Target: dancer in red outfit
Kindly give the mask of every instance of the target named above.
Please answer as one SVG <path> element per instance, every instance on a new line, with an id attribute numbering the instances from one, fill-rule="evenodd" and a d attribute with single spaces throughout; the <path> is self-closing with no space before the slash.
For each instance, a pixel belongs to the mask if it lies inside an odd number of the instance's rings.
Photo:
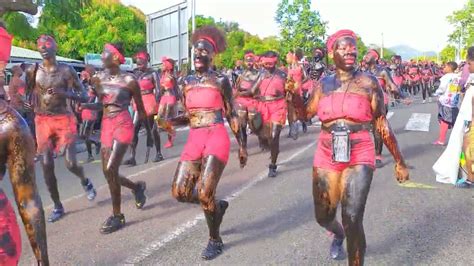
<path id="1" fill-rule="evenodd" d="M 397 179 L 400 183 L 408 180 L 408 171 L 398 147 L 396 139 L 388 124 L 385 114 L 382 91 L 376 78 L 371 75 L 359 71 L 356 66 L 357 50 L 356 37 L 355 33 L 349 30 L 341 30 L 330 36 L 327 42 L 328 56 L 333 58 L 336 68 L 336 73 L 322 79 L 315 88 L 307 110 L 309 118 L 317 114 L 322 123 L 322 128 L 314 158 L 313 171 L 313 195 L 316 219 L 319 224 L 335 235 L 330 248 L 330 256 L 335 259 L 340 258 L 343 252 L 342 243 L 347 236 L 347 245 L 349 265 L 363 265 L 366 245 L 363 224 L 363 218 L 365 206 L 374 170 L 375 153 L 370 130 L 375 123 L 375 130 L 379 131 L 390 151 L 394 156 L 396 164 L 395 169 Z M 335 217 L 339 201 L 342 206 L 342 227 L 337 221 Z"/>
<path id="2" fill-rule="evenodd" d="M 164 57 L 162 60 L 162 71 L 160 81 L 160 89 L 161 87 L 159 106 L 157 118 L 157 122 L 159 127 L 167 132 L 168 136 L 168 140 L 164 147 L 167 148 L 171 148 L 173 145 L 173 141 L 175 137 L 176 133 L 170 120 L 174 117 L 177 100 L 177 84 L 176 80 L 174 76 L 174 67 L 175 63 L 173 59 Z"/>
<path id="3" fill-rule="evenodd" d="M 269 166 L 268 177 L 276 177 L 277 171 L 277 160 L 279 153 L 279 141 L 282 128 L 286 121 L 287 109 L 287 103 L 285 98 L 287 77 L 285 73 L 276 67 L 278 60 L 278 54 L 272 51 L 268 51 L 262 56 L 261 61 L 264 68 L 263 79 L 259 87 L 259 110 L 262 116 L 263 123 L 263 127 L 260 134 L 264 145 L 269 147 L 271 152 L 271 162 Z"/>
<path id="4" fill-rule="evenodd" d="M 98 118 L 98 112 L 94 110 L 84 109 L 85 110 L 80 110 L 81 114 L 81 118 L 82 122 L 79 131 L 79 136 L 85 141 L 88 154 L 87 162 L 91 162 L 95 160 L 92 154 L 92 143 L 94 143 L 96 148 L 96 154 L 100 154 L 100 142 L 92 140 L 91 137 L 95 125 Z M 95 69 L 91 66 L 86 66 L 85 69 L 81 74 L 81 78 L 84 86 L 87 90 L 88 96 L 89 98 L 88 103 L 94 103 L 96 99 L 95 93 L 91 85 L 91 78 L 95 73 Z"/>
<path id="5" fill-rule="evenodd" d="M 299 62 L 302 58 L 303 54 L 301 50 L 297 50 L 296 52 L 289 52 L 286 57 L 286 60 L 288 64 L 288 84 L 291 84 L 291 86 L 286 88 L 291 88 L 287 93 L 288 121 L 290 128 L 289 132 L 289 136 L 296 140 L 298 137 L 298 126 L 296 123 L 298 120 L 304 124 L 306 120 L 306 116 L 303 99 L 303 85 L 308 79 L 306 72 L 303 67 Z"/>
<path id="6" fill-rule="evenodd" d="M 37 152 L 42 154 L 41 163 L 45 180 L 52 199 L 54 203 L 54 209 L 48 219 L 49 222 L 54 222 L 62 218 L 65 212 L 60 199 L 55 172 L 53 153 L 65 149 L 65 162 L 67 169 L 79 178 L 89 200 L 94 200 L 96 192 L 90 180 L 86 178 L 82 167 L 78 165 L 76 157 L 76 148 L 75 141 L 77 134 L 77 124 L 76 117 L 71 113 L 69 103 L 72 101 L 85 102 L 89 100 L 76 72 L 72 67 L 56 62 L 57 43 L 52 36 L 42 34 L 37 41 L 38 50 L 43 58 L 43 63 L 32 65 L 26 72 L 27 95 L 32 95 L 31 99 L 35 114 L 35 122 L 37 145 Z"/>
<path id="7" fill-rule="evenodd" d="M 239 159 L 241 167 L 245 166 L 247 159 L 247 134 L 246 132 L 248 124 L 253 133 L 259 134 L 262 126 L 262 119 L 260 114 L 258 111 L 258 102 L 255 98 L 259 86 L 263 76 L 261 71 L 255 68 L 256 57 L 252 51 L 246 51 L 245 53 L 244 60 L 246 68 L 240 76 L 239 75 L 236 82 L 235 101 L 234 99 L 235 106 L 239 119 L 240 132 L 241 148 L 239 151 Z"/>
<path id="8" fill-rule="evenodd" d="M 158 111 L 158 104 L 155 96 L 159 93 L 158 89 L 159 87 L 158 78 L 156 72 L 148 67 L 148 63 L 150 58 L 146 51 L 143 51 L 136 54 L 134 58 L 137 64 L 137 67 L 134 71 L 139 83 L 141 96 L 144 106 L 146 115 L 146 120 L 140 120 L 136 104 L 133 100 L 133 105 L 134 115 L 133 119 L 134 129 L 134 135 L 131 147 L 131 157 L 122 163 L 124 164 L 134 166 L 136 165 L 136 150 L 139 139 L 139 132 L 143 125 L 152 130 L 153 142 L 151 139 L 147 139 L 147 149 L 144 163 L 148 163 L 150 150 L 154 143 L 156 150 L 156 155 L 152 162 L 158 162 L 164 160 L 161 151 L 161 144 L 158 129 L 155 125 L 154 118 Z"/>
<path id="9" fill-rule="evenodd" d="M 142 209 L 146 201 L 146 197 L 144 193 L 146 188 L 145 182 L 133 182 L 119 174 L 119 167 L 126 152 L 128 147 L 132 142 L 134 136 L 132 119 L 128 109 L 132 98 L 136 105 L 138 115 L 140 122 L 144 122 L 147 116 L 143 103 L 139 84 L 134 76 L 127 73 L 121 72 L 120 67 L 125 61 L 121 44 L 106 44 L 102 55 L 102 59 L 105 70 L 97 73 L 92 79 L 92 83 L 99 101 L 95 103 L 83 104 L 81 108 L 98 110 L 103 108 L 103 114 L 101 132 L 101 140 L 102 144 L 101 153 L 103 172 L 108 184 L 112 199 L 113 214 L 105 221 L 100 230 L 101 233 L 106 234 L 114 232 L 123 227 L 125 223 L 125 218 L 121 211 L 121 186 L 124 186 L 132 190 L 135 198 L 135 204 L 138 209 Z M 147 135 L 147 139 L 151 140 L 151 129 L 146 125 Z"/>
<path id="10" fill-rule="evenodd" d="M 230 147 L 230 140 L 224 124 L 224 116 L 226 117 L 234 133 L 238 137 L 238 120 L 232 105 L 232 87 L 227 77 L 211 70 L 212 60 L 217 53 L 223 52 L 226 48 L 225 37 L 216 27 L 208 26 L 196 30 L 192 37 L 195 57 L 194 64 L 196 70 L 195 74 L 186 77 L 184 81 L 183 96 L 183 101 L 189 121 L 190 131 L 175 174 L 172 186 L 172 195 L 180 202 L 200 202 L 208 225 L 210 238 L 207 246 L 203 251 L 201 257 L 207 260 L 213 259 L 223 251 L 223 243 L 219 231 L 220 225 L 228 205 L 227 201 L 215 199 L 217 186 L 229 157 Z"/>

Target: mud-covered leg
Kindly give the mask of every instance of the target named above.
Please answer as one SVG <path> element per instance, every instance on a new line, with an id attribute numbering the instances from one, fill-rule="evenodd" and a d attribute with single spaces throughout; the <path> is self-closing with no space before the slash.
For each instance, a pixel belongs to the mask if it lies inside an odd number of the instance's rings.
<path id="1" fill-rule="evenodd" d="M 152 128 L 152 134 L 156 151 L 156 153 L 155 158 L 151 161 L 156 162 L 158 162 L 163 160 L 164 159 L 162 154 L 161 151 L 161 142 L 159 133 L 158 129 L 158 125 L 156 124 L 153 116 L 149 116 L 147 119 L 149 124 Z"/>
<path id="2" fill-rule="evenodd" d="M 377 130 L 373 130 L 375 148 L 376 162 L 376 166 L 377 168 L 381 168 L 383 166 L 382 159 L 383 140 L 380 134 Z"/>
<path id="3" fill-rule="evenodd" d="M 131 157 L 123 162 L 124 165 L 136 166 L 136 149 L 138 144 L 139 136 L 139 132 L 141 127 L 141 123 L 139 120 L 138 116 L 138 112 L 135 112 L 133 121 L 134 127 L 134 136 L 132 142 L 132 144 L 130 146 L 131 153 Z"/>
<path id="4" fill-rule="evenodd" d="M 333 234 L 334 236 L 330 249 L 330 256 L 334 259 L 341 259 L 343 255 L 343 250 L 342 246 L 345 235 L 342 226 L 335 218 L 337 207 L 341 197 L 341 173 L 317 168 L 313 167 L 313 196 L 315 217 L 318 224 Z"/>
<path id="5" fill-rule="evenodd" d="M 52 212 L 48 218 L 48 222 L 55 222 L 60 219 L 64 216 L 64 209 L 60 200 L 58 188 L 57 181 L 54 171 L 54 161 L 53 154 L 51 149 L 48 149 L 42 153 L 41 164 L 42 166 L 44 179 L 52 200 L 54 204 L 54 208 Z"/>
<path id="6" fill-rule="evenodd" d="M 342 179 L 345 185 L 341 202 L 342 210 L 342 221 L 347 239 L 348 263 L 352 266 L 364 265 L 364 261 L 366 246 L 366 242 L 363 224 L 363 219 L 366 201 L 368 196 L 373 175 L 373 170 L 371 167 L 364 165 L 358 165 L 347 169 L 343 172 Z"/>
<path id="7" fill-rule="evenodd" d="M 183 161 L 178 164 L 174 177 L 172 184 L 172 196 L 179 201 L 182 202 L 199 203 L 198 195 L 196 185 L 196 183 L 201 173 L 201 161 Z"/>
<path id="8" fill-rule="evenodd" d="M 276 177 L 277 173 L 276 171 L 277 167 L 277 161 L 279 153 L 279 148 L 280 134 L 283 126 L 277 123 L 272 123 L 271 126 L 270 146 L 271 152 L 271 163 L 269 166 L 269 170 L 268 177 Z"/>
<path id="9" fill-rule="evenodd" d="M 96 195 L 96 191 L 92 183 L 89 179 L 85 177 L 83 167 L 78 165 L 76 155 L 77 151 L 76 153 L 75 143 L 71 143 L 73 144 L 69 144 L 66 146 L 65 155 L 65 160 L 66 166 L 68 169 L 70 171 L 80 178 L 81 182 L 81 186 L 82 185 L 87 197 L 90 201 L 95 199 Z"/>
<path id="10" fill-rule="evenodd" d="M 199 200 L 203 209 L 209 230 L 209 236 L 210 238 L 207 246 L 203 251 L 201 255 L 203 259 L 210 260 L 219 255 L 222 251 L 223 247 L 223 243 L 219 233 L 224 214 L 228 206 L 228 202 L 221 200 L 216 202 L 215 197 L 217 186 L 225 166 L 225 163 L 211 155 L 203 159 L 203 164 L 201 172 L 201 177 L 198 184 L 198 194 Z"/>
<path id="11" fill-rule="evenodd" d="M 243 107 L 239 106 L 237 112 L 239 123 L 239 130 L 238 134 L 240 135 L 238 139 L 239 143 L 239 147 L 238 156 L 240 164 L 240 167 L 243 168 L 246 164 L 248 156 L 247 149 L 247 130 L 248 114 L 247 110 Z"/>

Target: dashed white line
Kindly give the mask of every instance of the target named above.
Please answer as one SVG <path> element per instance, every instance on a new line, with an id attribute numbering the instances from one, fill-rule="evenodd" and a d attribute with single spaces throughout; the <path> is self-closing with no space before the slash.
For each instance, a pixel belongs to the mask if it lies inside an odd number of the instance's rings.
<path id="1" fill-rule="evenodd" d="M 192 219 L 182 224 L 177 227 L 172 231 L 147 245 L 146 247 L 138 251 L 136 255 L 131 256 L 126 259 L 123 265 L 131 265 L 138 264 L 169 243 L 174 240 L 187 231 L 197 225 L 200 221 L 204 220 L 204 214 L 199 214 Z M 231 201 L 235 199 L 241 195 L 241 194 L 261 181 L 267 178 L 267 171 L 263 171 L 257 178 L 253 179 L 243 186 L 238 189 L 229 196 L 224 199 L 227 201 Z M 299 150 L 292 155 L 288 158 L 280 162 L 279 164 L 285 164 L 303 153 L 314 146 L 317 142 L 314 142 L 309 145 Z"/>
<path id="2" fill-rule="evenodd" d="M 389 111 L 386 116 L 387 119 L 390 119 L 394 114 L 394 112 L 393 111 Z"/>

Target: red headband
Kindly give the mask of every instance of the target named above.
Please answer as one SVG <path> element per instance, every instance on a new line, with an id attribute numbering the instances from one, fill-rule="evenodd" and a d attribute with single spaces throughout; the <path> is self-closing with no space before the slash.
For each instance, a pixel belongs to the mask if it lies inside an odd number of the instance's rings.
<path id="1" fill-rule="evenodd" d="M 250 57 L 254 58 L 255 56 L 255 54 L 250 52 L 248 54 L 247 52 L 244 56 L 245 58 Z"/>
<path id="2" fill-rule="evenodd" d="M 357 38 L 356 34 L 352 31 L 347 29 L 343 29 L 345 30 L 340 30 L 335 33 L 329 37 L 326 44 L 328 52 L 329 53 L 333 52 L 334 48 L 334 46 L 337 40 L 342 37 L 351 37 L 355 39 L 357 39 Z"/>
<path id="3" fill-rule="evenodd" d="M 116 47 L 111 44 L 107 44 L 103 47 L 105 48 L 112 52 L 112 53 L 118 57 L 120 64 L 124 64 L 125 63 L 125 59 L 124 57 Z"/>
<path id="4" fill-rule="evenodd" d="M 201 38 L 200 36 L 200 40 L 204 40 L 210 43 L 212 46 L 214 50 L 214 53 L 217 53 L 218 49 L 217 51 L 217 46 L 215 42 L 212 38 L 206 36 L 202 36 Z"/>
<path id="5" fill-rule="evenodd" d="M 149 56 L 148 53 L 144 52 L 140 52 L 135 55 L 136 59 L 140 59 L 148 61 Z"/>
<path id="6" fill-rule="evenodd" d="M 372 54 L 374 55 L 376 59 L 374 60 L 379 60 L 380 58 L 379 54 L 374 49 L 370 49 L 368 52 L 368 54 Z"/>
<path id="7" fill-rule="evenodd" d="M 266 63 L 272 63 L 276 64 L 278 60 L 278 58 L 276 57 L 262 57 L 261 56 L 260 61 L 265 64 Z"/>
<path id="8" fill-rule="evenodd" d="M 164 71 L 165 70 L 171 70 L 173 69 L 173 65 L 171 61 L 170 63 L 170 58 L 164 57 L 162 57 L 162 62 Z"/>

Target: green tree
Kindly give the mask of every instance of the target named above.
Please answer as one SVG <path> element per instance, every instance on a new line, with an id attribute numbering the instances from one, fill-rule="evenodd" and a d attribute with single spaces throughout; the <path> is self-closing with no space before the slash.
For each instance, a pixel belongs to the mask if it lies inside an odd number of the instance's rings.
<path id="1" fill-rule="evenodd" d="M 322 21 L 319 12 L 311 10 L 311 0 L 283 0 L 279 3 L 275 19 L 280 28 L 280 34 L 282 38 L 281 43 L 283 52 L 299 48 L 308 53 L 315 47 L 322 45 L 324 36 L 326 33 L 326 24 L 328 23 Z"/>
<path id="2" fill-rule="evenodd" d="M 455 59 L 456 49 L 453 45 L 449 45 L 442 49 L 442 50 L 440 53 L 440 58 L 442 62 L 454 61 Z"/>
<path id="3" fill-rule="evenodd" d="M 455 28 L 453 32 L 449 35 L 449 39 L 451 43 L 456 44 L 460 41 L 463 48 L 465 48 L 474 45 L 474 0 L 467 0 L 467 2 L 463 9 L 453 12 L 454 13 L 446 18 Z"/>

